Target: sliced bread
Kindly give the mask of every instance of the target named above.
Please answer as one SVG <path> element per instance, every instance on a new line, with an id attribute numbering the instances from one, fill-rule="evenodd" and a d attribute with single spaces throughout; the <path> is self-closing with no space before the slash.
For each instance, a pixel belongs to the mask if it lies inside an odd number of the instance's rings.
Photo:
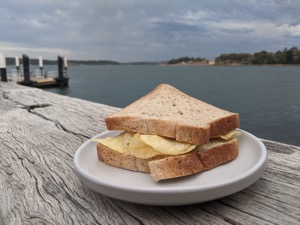
<path id="1" fill-rule="evenodd" d="M 150 173 L 153 179 L 157 181 L 167 179 L 185 176 L 198 173 L 215 167 L 219 165 L 230 161 L 236 158 L 239 154 L 237 137 L 236 138 L 225 141 L 216 140 L 210 144 L 207 144 L 203 146 L 198 146 L 191 152 L 186 154 L 174 156 L 163 156 L 146 159 L 137 158 L 131 155 L 128 152 L 124 153 L 119 153 L 99 143 L 97 145 L 97 149 L 98 159 L 106 164 L 117 167 L 129 170 Z"/>
<path id="2" fill-rule="evenodd" d="M 154 134 L 175 139 L 178 141 L 200 145 L 208 142 L 210 138 L 219 136 L 227 133 L 238 127 L 239 127 L 239 115 L 216 107 L 192 97 L 167 84 L 162 84 L 148 94 L 126 107 L 112 115 L 106 117 L 106 123 L 108 130 L 123 130 L 145 134 Z"/>

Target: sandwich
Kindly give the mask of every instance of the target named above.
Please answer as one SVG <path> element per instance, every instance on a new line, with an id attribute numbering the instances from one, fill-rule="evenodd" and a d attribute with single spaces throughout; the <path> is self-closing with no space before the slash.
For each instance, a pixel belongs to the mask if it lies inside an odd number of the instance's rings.
<path id="1" fill-rule="evenodd" d="M 120 134 L 114 137 L 109 137 L 101 139 L 94 139 L 97 143 L 97 154 L 100 161 L 108 165 L 134 171 L 149 173 L 155 181 L 170 179 L 196 174 L 211 169 L 235 159 L 238 155 L 239 149 L 237 137 L 240 133 L 235 129 L 239 127 L 239 114 L 230 112 L 211 105 L 188 95 L 168 84 L 161 84 L 152 91 L 119 111 L 105 118 L 106 125 L 108 130 L 121 130 Z"/>

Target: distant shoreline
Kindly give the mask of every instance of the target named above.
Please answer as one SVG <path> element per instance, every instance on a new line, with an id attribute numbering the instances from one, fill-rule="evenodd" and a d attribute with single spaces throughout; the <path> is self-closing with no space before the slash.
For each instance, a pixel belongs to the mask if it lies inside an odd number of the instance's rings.
<path id="1" fill-rule="evenodd" d="M 216 67 L 220 66 L 229 67 L 260 67 L 275 66 L 282 67 L 287 66 L 292 67 L 290 66 L 299 67 L 300 65 L 300 64 L 246 64 L 222 64 L 206 65 L 188 64 L 158 64 L 161 66 L 183 66 L 181 67 L 188 66 L 209 66 Z"/>
<path id="2" fill-rule="evenodd" d="M 68 60 L 68 65 L 71 66 L 92 65 L 97 65 L 95 66 L 104 65 L 117 65 L 121 66 L 136 65 L 149 65 L 170 66 L 296 66 L 294 67 L 300 66 L 300 64 L 250 64 L 230 63 L 226 64 L 216 63 L 213 61 L 191 62 L 167 63 L 169 62 L 166 61 L 152 61 L 130 62 L 125 62 L 123 63 L 115 61 L 109 60 L 70 60 L 72 59 Z M 6 65 L 9 66 L 15 66 L 15 58 L 10 57 L 6 57 Z M 48 60 L 46 59 L 42 61 L 44 65 L 57 65 L 57 60 Z M 39 65 L 38 59 L 30 59 L 30 65 Z M 20 64 L 22 64 L 22 59 L 20 59 Z"/>
<path id="3" fill-rule="evenodd" d="M 231 64 L 233 65 L 227 64 L 216 64 L 212 66 L 230 66 L 234 67 L 243 66 L 243 67 L 246 66 L 244 67 L 259 66 L 263 66 L 261 67 L 268 66 L 276 66 L 280 67 L 289 66 L 293 66 L 297 67 L 300 66 L 300 64 Z"/>
<path id="4" fill-rule="evenodd" d="M 153 66 L 172 67 L 300 67 L 300 64 L 259 64 L 242 65 L 244 64 L 236 65 L 222 64 L 208 65 L 204 65 L 190 64 L 186 65 L 178 64 L 168 64 L 164 63 L 150 64 L 131 64 L 125 63 L 127 64 L 69 64 L 68 67 L 88 66 L 135 66 Z M 57 66 L 54 64 L 44 64 L 44 66 Z M 13 64 L 7 64 L 7 66 L 11 67 L 15 67 L 15 65 Z M 38 64 L 29 64 L 32 66 L 38 66 Z"/>

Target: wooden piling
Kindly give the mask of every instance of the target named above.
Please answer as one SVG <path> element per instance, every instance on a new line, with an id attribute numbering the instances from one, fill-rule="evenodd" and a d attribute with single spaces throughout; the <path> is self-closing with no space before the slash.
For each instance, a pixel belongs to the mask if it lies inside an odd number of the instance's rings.
<path id="1" fill-rule="evenodd" d="M 6 60 L 3 53 L 0 53 L 0 67 L 1 81 L 3 82 L 7 82 L 7 75 L 6 64 Z"/>
<path id="2" fill-rule="evenodd" d="M 17 55 L 15 58 L 15 63 L 17 74 L 17 76 L 20 76 L 20 69 L 19 58 Z"/>
<path id="3" fill-rule="evenodd" d="M 61 79 L 64 77 L 63 74 L 64 67 L 63 58 L 60 56 L 58 56 L 58 78 Z"/>
<path id="4" fill-rule="evenodd" d="M 39 63 L 40 75 L 43 76 L 44 76 L 43 62 L 43 60 L 42 56 L 39 56 Z"/>
<path id="5" fill-rule="evenodd" d="M 32 82 L 30 78 L 30 64 L 29 57 L 27 55 L 23 54 L 23 66 L 24 80 L 19 84 L 26 85 L 30 86 L 32 83 Z"/>

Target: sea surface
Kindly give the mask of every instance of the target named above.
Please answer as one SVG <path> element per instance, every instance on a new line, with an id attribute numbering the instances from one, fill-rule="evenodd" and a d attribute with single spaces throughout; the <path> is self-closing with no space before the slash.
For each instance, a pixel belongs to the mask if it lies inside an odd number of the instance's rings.
<path id="1" fill-rule="evenodd" d="M 176 87 L 186 93 L 221 108 L 234 112 L 238 112 L 240 115 L 241 128 L 253 134 L 257 137 L 300 146 L 300 67 L 296 66 L 171 66 L 149 65 L 111 65 L 107 66 L 71 66 L 68 70 L 70 78 L 69 88 L 53 88 L 45 90 L 52 92 L 118 107 L 124 107 L 153 89 L 158 85 L 162 83 L 167 83 Z"/>

